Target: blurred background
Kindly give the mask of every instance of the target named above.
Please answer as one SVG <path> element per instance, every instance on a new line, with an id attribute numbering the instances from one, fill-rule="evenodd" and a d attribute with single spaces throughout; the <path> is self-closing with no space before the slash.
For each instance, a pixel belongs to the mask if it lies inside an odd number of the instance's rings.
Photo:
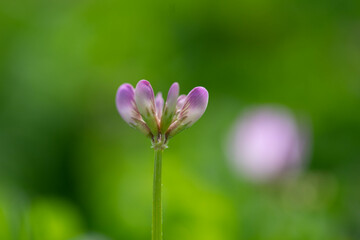
<path id="1" fill-rule="evenodd" d="M 187 93 L 195 86 L 206 86 L 210 96 L 208 108 L 203 117 L 192 127 L 172 139 L 163 157 L 164 238 L 175 240 L 298 240 L 347 240 L 360 239 L 360 32 L 360 0 L 290 0 L 193 1 L 187 0 L 164 1 L 68 0 L 14 0 L 0 2 L 0 240 L 112 240 L 150 240 L 151 224 L 153 154 L 148 139 L 129 127 L 120 117 L 115 106 L 115 93 L 120 84 L 128 82 L 134 85 L 141 79 L 149 79 L 155 91 L 166 93 L 172 82 L 179 81 L 181 93 Z M 242 167 L 234 168 L 234 160 L 228 146 L 238 143 L 231 138 L 246 109 L 274 105 L 286 110 L 298 129 L 307 150 L 301 156 L 302 166 L 293 177 L 278 176 L 256 181 Z M 274 130 L 273 135 L 282 134 Z"/>

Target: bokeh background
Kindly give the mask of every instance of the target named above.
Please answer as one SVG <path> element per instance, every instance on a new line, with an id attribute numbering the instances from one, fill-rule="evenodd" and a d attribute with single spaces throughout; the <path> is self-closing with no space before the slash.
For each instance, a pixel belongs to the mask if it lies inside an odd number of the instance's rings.
<path id="1" fill-rule="evenodd" d="M 153 154 L 149 140 L 128 126 L 117 113 L 114 101 L 117 87 L 125 81 L 134 84 L 141 79 L 148 79 L 156 90 L 166 93 L 172 82 L 179 81 L 182 93 L 186 93 L 199 84 L 209 89 L 210 99 L 206 113 L 193 127 L 175 137 L 164 154 L 163 178 L 164 186 L 164 239 L 181 240 L 301 240 L 345 240 L 360 239 L 360 18 L 360 0 L 290 0 L 193 1 L 187 0 L 164 1 L 68 0 L 13 0 L 0 2 L 0 240 L 87 240 L 114 239 L 135 240 L 150 239 L 151 223 Z M 305 118 L 311 127 L 311 150 L 305 170 L 297 178 L 261 184 L 246 180 L 233 171 L 226 152 L 229 134 L 235 121 L 246 107 L 263 104 L 279 104 L 288 108 L 299 118 Z"/>

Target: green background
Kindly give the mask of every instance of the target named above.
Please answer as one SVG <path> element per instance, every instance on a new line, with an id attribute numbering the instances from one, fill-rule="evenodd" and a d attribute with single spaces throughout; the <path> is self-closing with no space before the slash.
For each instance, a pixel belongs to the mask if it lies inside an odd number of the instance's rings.
<path id="1" fill-rule="evenodd" d="M 360 0 L 282 0 L 200 1 L 180 0 L 170 1 L 62 0 L 9 0 L 0 2 L 0 240 L 65 240 L 114 239 L 135 240 L 150 239 L 151 227 L 153 153 L 148 140 L 128 126 L 117 113 L 114 101 L 117 87 L 126 81 L 135 85 L 139 79 L 149 79 L 155 91 L 166 93 L 172 82 L 179 82 L 182 93 L 187 93 L 195 86 L 206 86 L 210 96 L 208 108 L 204 115 L 194 126 L 172 139 L 163 157 L 164 207 L 164 238 L 174 240 L 324 240 L 341 240 L 360 239 L 360 41 Z M 310 158 L 305 172 L 297 179 L 279 183 L 255 184 L 236 176 L 226 156 L 227 138 L 232 125 L 244 108 L 268 103 L 285 105 L 299 117 L 309 122 L 312 130 Z"/>

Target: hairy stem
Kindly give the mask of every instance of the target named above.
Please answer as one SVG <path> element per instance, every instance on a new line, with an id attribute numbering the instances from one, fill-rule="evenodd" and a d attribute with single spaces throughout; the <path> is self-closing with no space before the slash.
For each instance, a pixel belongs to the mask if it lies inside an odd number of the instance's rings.
<path id="1" fill-rule="evenodd" d="M 161 200 L 162 191 L 162 149 L 155 149 L 154 171 L 153 186 L 153 207 L 152 228 L 152 240 L 162 240 L 162 198 Z"/>

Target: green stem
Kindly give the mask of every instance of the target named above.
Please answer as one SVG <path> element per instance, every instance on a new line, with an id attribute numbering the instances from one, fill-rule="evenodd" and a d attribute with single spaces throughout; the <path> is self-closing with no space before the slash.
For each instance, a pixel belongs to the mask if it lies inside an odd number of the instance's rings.
<path id="1" fill-rule="evenodd" d="M 162 240 L 162 202 L 161 198 L 162 186 L 162 150 L 160 149 L 155 149 L 154 171 L 153 186 L 153 203 L 152 234 L 152 240 Z"/>

